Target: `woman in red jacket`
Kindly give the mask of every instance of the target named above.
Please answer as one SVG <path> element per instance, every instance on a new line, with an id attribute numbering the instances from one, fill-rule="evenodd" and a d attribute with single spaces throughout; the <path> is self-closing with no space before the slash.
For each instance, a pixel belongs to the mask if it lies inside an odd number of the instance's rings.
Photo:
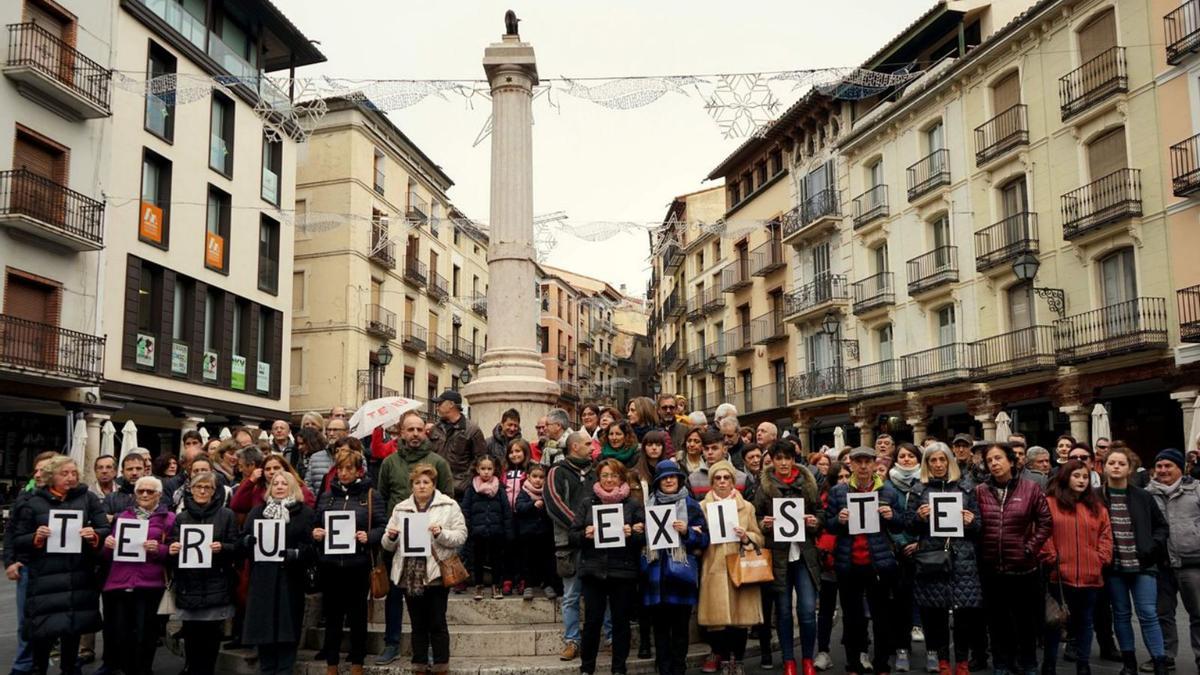
<path id="1" fill-rule="evenodd" d="M 1097 492 L 1091 488 L 1091 472 L 1083 462 L 1071 459 L 1058 471 L 1047 490 L 1047 501 L 1052 515 L 1053 533 L 1041 552 L 1041 559 L 1050 566 L 1050 593 L 1059 600 L 1066 602 L 1070 616 L 1070 630 L 1076 641 L 1077 655 L 1076 672 L 1082 675 L 1090 674 L 1089 657 L 1093 635 L 1093 615 L 1096 598 L 1104 586 L 1103 570 L 1112 560 L 1113 544 L 1109 514 Z M 1055 673 L 1061 632 L 1057 627 L 1046 630 L 1042 673 Z"/>

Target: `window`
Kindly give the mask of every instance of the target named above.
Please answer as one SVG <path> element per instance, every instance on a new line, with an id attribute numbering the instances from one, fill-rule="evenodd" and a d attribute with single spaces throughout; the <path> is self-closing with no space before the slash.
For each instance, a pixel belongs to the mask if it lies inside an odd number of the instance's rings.
<path id="1" fill-rule="evenodd" d="M 1006 219 L 1028 211 L 1027 200 L 1026 180 L 1024 176 L 1020 176 L 1004 185 L 1001 189 L 1002 214 Z M 1019 239 L 1008 239 L 1008 241 L 1018 241 Z"/>
<path id="2" fill-rule="evenodd" d="M 879 361 L 890 361 L 894 358 L 893 343 L 893 331 L 891 323 L 881 327 L 875 331 L 879 357 Z"/>
<path id="3" fill-rule="evenodd" d="M 1006 111 L 1019 104 L 1021 99 L 1021 93 L 1019 71 L 1013 71 L 994 83 L 992 87 L 993 109 L 993 114 L 997 115 Z"/>
<path id="4" fill-rule="evenodd" d="M 546 326 L 538 326 L 538 339 L 540 350 L 542 354 L 549 354 L 549 328 Z"/>
<path id="5" fill-rule="evenodd" d="M 296 313 L 305 311 L 305 287 L 306 275 L 302 272 L 293 272 L 292 297 L 292 311 Z"/>
<path id="6" fill-rule="evenodd" d="M 888 247 L 886 242 L 873 249 L 874 273 L 883 273 L 887 272 L 889 268 L 888 261 Z"/>
<path id="7" fill-rule="evenodd" d="M 382 151 L 376 149 L 374 153 L 373 174 L 374 172 L 374 189 L 378 194 L 383 195 L 384 191 L 385 165 L 385 156 Z"/>
<path id="8" fill-rule="evenodd" d="M 262 161 L 261 198 L 275 206 L 280 205 L 280 184 L 282 164 L 282 141 L 270 141 L 265 134 L 262 143 Z"/>
<path id="9" fill-rule="evenodd" d="M 232 353 L 230 361 L 230 385 L 233 389 L 246 390 L 247 365 L 247 355 L 251 352 L 250 303 L 238 297 L 234 302 L 232 340 Z"/>
<path id="10" fill-rule="evenodd" d="M 194 284 L 189 280 L 184 278 L 180 275 L 176 275 L 173 299 L 171 358 L 171 374 L 186 376 L 189 371 L 189 348 L 193 338 L 194 308 Z"/>
<path id="11" fill-rule="evenodd" d="M 144 126 L 147 131 L 169 142 L 173 140 L 175 93 L 173 78 L 165 77 L 176 73 L 176 58 L 152 41 L 149 46 L 147 61 L 147 79 L 162 78 L 155 81 L 152 89 L 153 93 L 146 96 Z"/>
<path id="12" fill-rule="evenodd" d="M 869 189 L 884 184 L 883 165 L 881 159 L 872 164 L 867 169 L 867 185 Z"/>
<path id="13" fill-rule="evenodd" d="M 290 387 L 295 391 L 303 386 L 304 376 L 304 369 L 303 352 L 302 348 L 292 348 L 290 362 Z"/>
<path id="14" fill-rule="evenodd" d="M 172 165 L 170 161 L 149 150 L 143 150 L 141 198 L 139 213 L 138 238 L 142 241 L 165 249 L 169 243 L 169 222 L 170 214 Z"/>
<path id="15" fill-rule="evenodd" d="M 210 185 L 208 193 L 207 205 L 204 264 L 208 268 L 228 275 L 228 268 L 230 225 L 231 212 L 230 195 Z"/>
<path id="16" fill-rule="evenodd" d="M 1119 127 L 1105 133 L 1091 141 L 1087 146 L 1090 180 L 1095 181 L 1127 167 L 1126 136 L 1124 127 Z M 1106 197 L 1096 195 L 1102 203 Z"/>
<path id="17" fill-rule="evenodd" d="M 956 321 L 955 312 L 955 307 L 951 304 L 943 307 L 937 311 L 938 345 L 943 346 L 954 343 L 956 331 L 955 330 Z"/>
<path id="18" fill-rule="evenodd" d="M 1133 249 L 1126 248 L 1109 255 L 1100 261 L 1100 268 L 1103 305 L 1110 306 L 1132 300 L 1137 297 L 1136 270 Z"/>
<path id="19" fill-rule="evenodd" d="M 277 294 L 278 286 L 280 231 L 279 223 L 265 215 L 260 215 L 260 223 L 258 253 L 258 289 L 273 294 Z"/>
<path id="20" fill-rule="evenodd" d="M 232 177 L 233 170 L 234 106 L 233 101 L 214 91 L 212 96 L 210 124 L 210 139 L 209 162 L 211 168 L 228 177 Z"/>
<path id="21" fill-rule="evenodd" d="M 769 171 L 772 176 L 777 175 L 783 171 L 782 151 L 778 148 L 771 151 L 769 155 Z"/>
<path id="22" fill-rule="evenodd" d="M 452 296 L 456 298 L 460 297 L 460 282 L 461 270 L 458 265 L 453 265 L 452 268 L 451 284 L 452 288 Z"/>
<path id="23" fill-rule="evenodd" d="M 1089 21 L 1078 33 L 1080 52 L 1080 63 L 1085 64 L 1117 45 L 1117 38 L 1114 11 L 1108 10 Z"/>
<path id="24" fill-rule="evenodd" d="M 415 377 L 411 372 L 406 372 L 403 379 L 403 396 L 411 399 L 415 397 Z"/>
<path id="25" fill-rule="evenodd" d="M 932 153 L 944 148 L 944 126 L 943 122 L 939 120 L 924 131 L 927 152 Z"/>
<path id="26" fill-rule="evenodd" d="M 756 184 L 760 187 L 766 183 L 768 179 L 768 168 L 766 162 L 760 164 L 756 167 L 757 176 Z"/>
<path id="27" fill-rule="evenodd" d="M 206 293 L 204 311 L 204 323 L 202 372 L 203 380 L 212 382 L 218 380 L 218 361 L 221 343 L 220 336 L 223 322 L 222 317 L 222 298 L 217 290 L 210 288 Z"/>
<path id="28" fill-rule="evenodd" d="M 1009 328 L 1013 331 L 1029 328 L 1034 325 L 1033 310 L 1032 284 L 1028 282 L 1023 282 L 1014 285 L 1007 290 L 1009 317 Z"/>
<path id="29" fill-rule="evenodd" d="M 138 290 L 136 324 L 136 353 L 135 362 L 137 366 L 153 369 L 158 365 L 158 349 L 156 344 L 159 334 L 163 298 L 162 273 L 161 269 L 143 262 L 141 266 Z"/>

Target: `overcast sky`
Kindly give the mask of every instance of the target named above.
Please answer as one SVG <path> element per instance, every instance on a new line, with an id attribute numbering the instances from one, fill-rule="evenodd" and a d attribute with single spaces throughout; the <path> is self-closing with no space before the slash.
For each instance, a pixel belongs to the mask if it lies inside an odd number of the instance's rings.
<path id="1" fill-rule="evenodd" d="M 318 41 L 329 62 L 299 72 L 354 78 L 483 79 L 481 60 L 485 46 L 501 38 L 504 11 L 512 7 L 521 19 L 520 36 L 534 46 L 542 78 L 754 72 L 858 65 L 932 4 L 935 0 L 884 0 L 759 2 L 702 0 L 517 1 L 311 0 L 273 0 L 308 37 Z M 704 100 L 693 91 L 690 97 L 668 94 L 651 105 L 632 110 L 612 110 L 552 91 L 557 110 L 539 98 L 534 107 L 534 214 L 564 211 L 576 225 L 593 221 L 661 222 L 672 196 L 711 186 L 702 180 L 742 139 L 725 139 L 704 109 Z M 389 113 L 392 120 L 456 182 L 448 196 L 473 219 L 488 220 L 490 143 L 472 147 L 491 110 L 485 99 L 469 109 L 460 97 L 445 101 L 429 98 L 414 106 Z M 628 287 L 631 296 L 643 292 L 649 275 L 647 235 L 626 233 L 595 243 L 560 234 L 547 263 Z M 802 95 L 780 87 L 781 111 Z"/>

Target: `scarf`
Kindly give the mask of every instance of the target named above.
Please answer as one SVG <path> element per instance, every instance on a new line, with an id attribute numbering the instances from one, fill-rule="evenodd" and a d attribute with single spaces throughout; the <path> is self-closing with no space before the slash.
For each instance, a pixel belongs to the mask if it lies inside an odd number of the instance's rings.
<path id="1" fill-rule="evenodd" d="M 600 453 L 601 459 L 607 459 L 611 458 L 616 459 L 626 466 L 629 466 L 631 462 L 639 450 L 639 446 L 635 445 L 617 449 L 612 448 L 606 441 Z"/>
<path id="2" fill-rule="evenodd" d="M 141 520 L 148 520 L 153 513 L 153 511 L 147 510 L 139 506 L 135 506 L 135 515 L 136 519 Z"/>
<path id="3" fill-rule="evenodd" d="M 636 425 L 631 425 L 639 442 L 641 442 L 645 434 L 655 428 L 655 427 L 649 424 L 640 424 Z"/>
<path id="4" fill-rule="evenodd" d="M 628 498 L 630 491 L 630 487 L 628 483 L 623 483 L 612 491 L 606 491 L 601 485 L 598 480 L 593 486 L 593 491 L 596 497 L 604 504 L 612 504 L 619 503 Z"/>
<path id="5" fill-rule="evenodd" d="M 423 556 L 409 556 L 404 558 L 399 585 L 408 595 L 419 597 L 424 595 L 427 578 L 427 558 Z"/>
<path id="6" fill-rule="evenodd" d="M 1152 492 L 1162 495 L 1164 498 L 1169 499 L 1175 495 L 1183 486 L 1183 477 L 1172 484 L 1168 484 L 1162 483 L 1156 480 L 1151 481 L 1150 488 Z"/>
<path id="7" fill-rule="evenodd" d="M 919 475 L 919 466 L 908 469 L 895 465 L 889 471 L 889 477 L 893 484 L 901 491 L 906 493 L 911 492 Z"/>
<path id="8" fill-rule="evenodd" d="M 544 486 L 536 489 L 527 479 L 522 485 L 521 489 L 534 501 L 543 500 Z"/>
<path id="9" fill-rule="evenodd" d="M 285 523 L 290 522 L 290 506 L 296 502 L 290 498 L 286 498 L 279 500 L 269 496 L 263 510 L 263 517 L 272 520 L 281 520 Z"/>
<path id="10" fill-rule="evenodd" d="M 479 476 L 475 476 L 472 481 L 472 486 L 477 493 L 487 497 L 493 497 L 498 493 L 499 487 L 499 480 L 494 474 L 489 480 L 485 482 Z"/>
<path id="11" fill-rule="evenodd" d="M 675 505 L 675 515 L 674 520 L 682 520 L 685 524 L 689 522 L 687 510 L 687 491 L 681 486 L 674 494 L 667 494 L 655 489 L 651 496 L 650 504 L 655 506 L 668 505 Z M 687 562 L 687 552 L 683 546 L 670 548 L 670 555 L 674 561 L 682 563 Z M 646 560 L 654 564 L 658 559 L 659 550 L 650 550 L 647 543 L 645 554 Z"/>

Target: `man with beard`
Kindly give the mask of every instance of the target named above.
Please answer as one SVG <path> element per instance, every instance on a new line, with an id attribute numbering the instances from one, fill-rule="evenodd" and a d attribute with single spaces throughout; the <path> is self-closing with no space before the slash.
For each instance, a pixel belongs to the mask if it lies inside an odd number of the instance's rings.
<path id="1" fill-rule="evenodd" d="M 743 454 L 746 445 L 742 440 L 740 434 L 740 428 L 736 417 L 724 417 L 718 423 L 718 428 L 727 451 L 727 456 L 738 470 L 745 471 L 745 465 Z"/>
<path id="2" fill-rule="evenodd" d="M 456 500 L 460 500 L 470 479 L 470 468 L 475 459 L 488 454 L 488 448 L 483 434 L 477 425 L 462 414 L 462 396 L 456 391 L 448 389 L 434 400 L 439 420 L 433 427 L 429 434 L 429 440 L 435 452 L 447 461 L 451 469 L 454 489 L 451 494 Z"/>

